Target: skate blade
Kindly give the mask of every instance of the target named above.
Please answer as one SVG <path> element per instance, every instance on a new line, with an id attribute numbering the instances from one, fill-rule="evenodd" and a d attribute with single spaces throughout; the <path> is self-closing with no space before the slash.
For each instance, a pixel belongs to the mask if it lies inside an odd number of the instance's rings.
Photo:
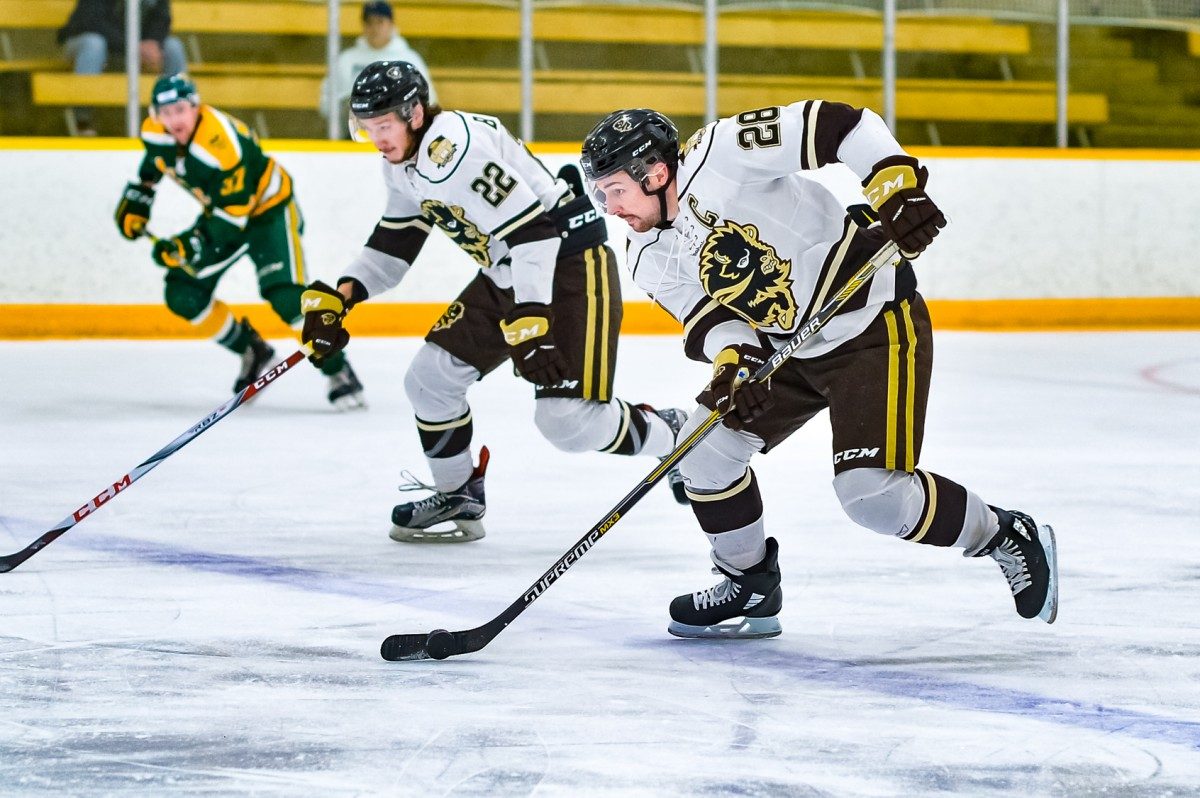
<path id="1" fill-rule="evenodd" d="M 369 407 L 361 394 L 352 394 L 340 397 L 332 402 L 335 409 L 340 412 L 352 412 L 358 410 L 364 410 Z"/>
<path id="2" fill-rule="evenodd" d="M 410 528 L 394 526 L 388 536 L 395 541 L 406 543 L 463 543 L 478 540 L 486 535 L 481 521 L 461 519 L 454 521 L 454 528 L 442 530 Z"/>
<path id="3" fill-rule="evenodd" d="M 761 618 L 743 618 L 740 623 L 726 623 L 707 626 L 696 626 L 673 621 L 668 625 L 668 632 L 674 636 L 684 638 L 739 639 L 755 639 L 775 637 L 781 634 L 782 628 L 776 616 Z"/>
<path id="4" fill-rule="evenodd" d="M 1049 573 L 1049 584 L 1046 601 L 1037 617 L 1049 624 L 1055 623 L 1058 607 L 1058 579 L 1056 539 L 1052 527 L 1048 525 L 1041 525 L 1038 529 L 1038 534 L 1046 554 Z"/>

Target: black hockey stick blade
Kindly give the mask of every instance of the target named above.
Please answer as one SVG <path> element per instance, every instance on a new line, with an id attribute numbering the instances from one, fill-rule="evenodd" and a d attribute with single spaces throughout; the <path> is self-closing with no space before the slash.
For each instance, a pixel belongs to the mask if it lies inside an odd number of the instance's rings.
<path id="1" fill-rule="evenodd" d="M 438 629 L 426 634 L 398 634 L 387 637 L 381 645 L 381 657 L 389 661 L 410 661 L 428 659 L 441 660 L 453 656 L 480 650 L 496 633 L 487 634 L 490 624 L 475 629 L 455 632 Z"/>
<path id="2" fill-rule="evenodd" d="M 386 638 L 381 645 L 381 655 L 383 659 L 390 661 L 406 661 L 426 659 L 431 659 L 427 649 L 428 634 L 395 634 Z"/>

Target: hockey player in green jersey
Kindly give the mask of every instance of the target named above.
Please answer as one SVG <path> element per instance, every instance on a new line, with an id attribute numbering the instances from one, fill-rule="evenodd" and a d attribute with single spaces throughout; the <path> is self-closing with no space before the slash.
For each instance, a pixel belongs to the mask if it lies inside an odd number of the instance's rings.
<path id="1" fill-rule="evenodd" d="M 241 356 L 241 368 L 232 390 L 236 393 L 254 381 L 269 363 L 275 352 L 245 318 L 237 320 L 227 305 L 213 296 L 220 278 L 245 254 L 255 263 L 260 294 L 288 326 L 299 329 L 304 321 L 299 302 L 308 278 L 301 241 L 304 222 L 293 193 L 292 179 L 285 169 L 261 149 L 255 133 L 240 120 L 201 102 L 196 86 L 185 74 L 161 77 L 152 88 L 151 114 L 142 124 L 141 137 L 146 151 L 136 179 L 126 185 L 115 214 L 118 231 L 131 241 L 145 234 L 157 183 L 167 174 L 195 196 L 205 208 L 192 227 L 169 238 L 154 239 L 153 260 L 165 269 L 165 301 L 170 311 L 210 334 L 222 346 Z M 365 406 L 362 387 L 343 352 L 322 360 L 319 367 L 329 380 L 328 400 L 341 410 Z"/>

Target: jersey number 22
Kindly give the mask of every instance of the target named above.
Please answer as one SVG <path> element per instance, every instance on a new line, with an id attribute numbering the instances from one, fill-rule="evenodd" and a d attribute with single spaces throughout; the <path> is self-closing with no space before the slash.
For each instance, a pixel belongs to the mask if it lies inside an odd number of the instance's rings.
<path id="1" fill-rule="evenodd" d="M 484 200 L 494 207 L 499 206 L 516 186 L 517 180 L 507 175 L 499 165 L 493 162 L 488 162 L 483 169 L 483 176 L 476 178 L 471 184 L 471 189 L 480 194 Z"/>

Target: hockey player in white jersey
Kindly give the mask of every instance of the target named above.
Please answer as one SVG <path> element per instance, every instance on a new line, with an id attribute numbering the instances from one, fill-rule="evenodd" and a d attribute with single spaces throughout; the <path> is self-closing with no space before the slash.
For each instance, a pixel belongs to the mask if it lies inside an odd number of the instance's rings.
<path id="1" fill-rule="evenodd" d="M 918 468 L 932 360 L 930 321 L 909 261 L 923 252 L 946 221 L 925 190 L 928 171 L 904 151 L 875 112 L 817 100 L 753 110 L 701 127 L 680 150 L 676 127 L 662 114 L 644 108 L 614 112 L 592 129 L 583 146 L 584 175 L 598 205 L 630 224 L 627 265 L 639 286 L 684 325 L 686 356 L 714 364 L 713 378 L 696 400 L 725 419 L 681 464 L 687 493 L 723 580 L 714 587 L 675 598 L 670 607 L 670 633 L 686 637 L 769 637 L 782 631 L 776 616 L 782 605 L 777 542 L 764 533 L 762 500 L 750 461 L 754 452 L 768 452 L 824 408 L 831 414 L 833 487 L 848 517 L 872 531 L 927 545 L 962 548 L 965 556 L 990 556 L 1001 566 L 1021 617 L 1055 621 L 1057 607 L 1057 571 L 1054 532 L 1018 511 L 988 506 L 977 494 L 938 474 Z M 766 383 L 745 379 L 891 238 L 905 256 L 898 268 L 881 270 Z M 844 209 L 828 189 L 800 173 L 839 161 L 860 177 L 869 205 Z M 704 418 L 698 411 L 680 433 L 686 435 Z"/>
<path id="2" fill-rule="evenodd" d="M 484 479 L 489 454 L 485 446 L 473 466 L 471 411 L 465 395 L 471 385 L 509 359 L 520 376 L 536 385 L 534 420 L 541 434 L 562 451 L 664 456 L 673 449 L 676 433 L 687 417 L 682 411 L 632 404 L 612 396 L 622 306 L 617 268 L 602 219 L 585 195 L 577 167 L 567 167 L 557 180 L 495 117 L 445 110 L 430 103 L 428 83 L 413 65 L 402 61 L 372 63 L 360 73 L 352 88 L 350 125 L 356 140 L 371 141 L 383 155 L 383 175 L 388 195 L 386 210 L 359 256 L 347 267 L 336 288 L 314 282 L 303 296 L 306 319 L 303 336 L 320 358 L 340 350 L 349 338 L 341 322 L 351 307 L 399 284 L 436 226 L 476 262 L 481 269 L 431 329 L 407 371 L 404 383 L 433 479 L 431 486 L 413 479 L 408 488 L 432 490 L 430 497 L 394 507 L 392 537 L 403 542 L 458 542 L 483 537 Z M 678 471 L 673 475 L 678 500 L 686 504 Z"/>

